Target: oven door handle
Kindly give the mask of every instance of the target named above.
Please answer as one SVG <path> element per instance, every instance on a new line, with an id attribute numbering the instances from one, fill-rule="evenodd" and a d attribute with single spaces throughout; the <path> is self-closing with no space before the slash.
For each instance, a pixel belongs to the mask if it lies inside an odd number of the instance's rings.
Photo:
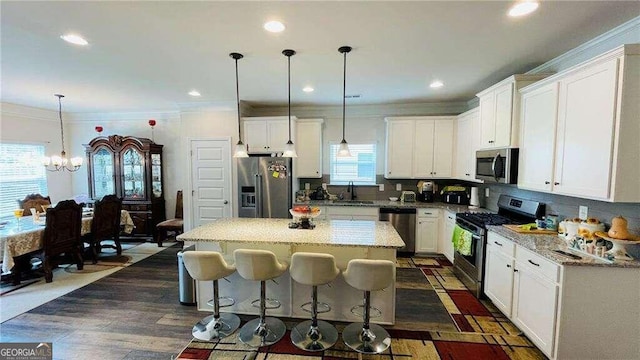
<path id="1" fill-rule="evenodd" d="M 501 154 L 497 153 L 492 162 L 492 167 L 491 167 L 493 175 L 494 178 L 496 182 L 499 182 L 498 176 L 496 173 L 496 164 L 499 158 L 500 158 L 500 155 Z"/>

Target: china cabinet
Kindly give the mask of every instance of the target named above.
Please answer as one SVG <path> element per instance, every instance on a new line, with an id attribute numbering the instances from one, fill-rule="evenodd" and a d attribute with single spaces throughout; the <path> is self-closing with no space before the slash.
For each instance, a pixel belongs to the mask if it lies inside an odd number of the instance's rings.
<path id="1" fill-rule="evenodd" d="M 122 208 L 129 212 L 135 226 L 132 236 L 153 236 L 156 224 L 166 219 L 163 186 L 163 168 L 162 150 L 163 146 L 155 143 L 149 139 L 129 136 L 112 135 L 107 137 L 96 137 L 85 146 L 88 166 L 89 195 L 92 200 L 99 199 L 106 195 L 113 194 L 123 199 Z"/>

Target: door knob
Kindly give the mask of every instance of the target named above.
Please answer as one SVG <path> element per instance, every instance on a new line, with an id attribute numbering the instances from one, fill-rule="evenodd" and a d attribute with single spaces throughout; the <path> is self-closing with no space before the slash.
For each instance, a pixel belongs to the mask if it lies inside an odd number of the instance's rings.
<path id="1" fill-rule="evenodd" d="M 228 204 L 228 202 L 229 201 L 225 200 L 224 199 L 223 204 Z"/>
<path id="2" fill-rule="evenodd" d="M 560 183 L 558 182 L 554 182 L 554 185 L 560 185 Z"/>
<path id="3" fill-rule="evenodd" d="M 550 184 L 550 182 L 549 181 L 545 181 L 545 184 Z"/>

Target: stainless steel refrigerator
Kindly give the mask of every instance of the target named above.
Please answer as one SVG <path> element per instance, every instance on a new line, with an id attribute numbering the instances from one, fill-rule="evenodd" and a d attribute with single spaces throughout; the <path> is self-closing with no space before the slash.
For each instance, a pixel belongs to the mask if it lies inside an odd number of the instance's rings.
<path id="1" fill-rule="evenodd" d="M 258 157 L 238 158 L 238 175 L 239 217 L 252 218 L 290 218 L 289 210 L 292 204 L 292 179 L 291 158 L 262 156 Z"/>

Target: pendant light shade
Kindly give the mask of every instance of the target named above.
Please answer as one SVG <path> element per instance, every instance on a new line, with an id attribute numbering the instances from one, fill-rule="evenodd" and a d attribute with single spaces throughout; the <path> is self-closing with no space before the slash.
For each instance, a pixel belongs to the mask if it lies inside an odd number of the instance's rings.
<path id="1" fill-rule="evenodd" d="M 240 108 L 239 91 L 238 68 L 238 60 L 243 58 L 243 55 L 239 53 L 230 53 L 229 56 L 235 60 L 235 70 L 236 86 L 237 108 L 238 131 L 239 139 L 235 147 L 235 151 L 233 157 L 248 157 L 247 147 L 243 144 L 241 136 L 241 129 Z"/>
<path id="2" fill-rule="evenodd" d="M 345 126 L 346 90 L 346 58 L 347 54 L 353 49 L 348 46 L 343 46 L 337 50 L 344 55 L 344 59 L 343 78 L 343 94 L 342 98 L 343 102 L 342 113 L 342 139 L 337 155 L 339 157 L 351 157 L 351 154 L 348 145 L 347 141 L 345 139 Z"/>
<path id="3" fill-rule="evenodd" d="M 281 52 L 287 57 L 288 65 L 288 130 L 289 134 L 288 141 L 285 146 L 285 149 L 282 156 L 285 157 L 295 158 L 297 155 L 294 144 L 291 139 L 291 84 L 290 86 L 291 78 L 290 63 L 291 57 L 296 53 L 294 50 L 286 49 Z"/>

